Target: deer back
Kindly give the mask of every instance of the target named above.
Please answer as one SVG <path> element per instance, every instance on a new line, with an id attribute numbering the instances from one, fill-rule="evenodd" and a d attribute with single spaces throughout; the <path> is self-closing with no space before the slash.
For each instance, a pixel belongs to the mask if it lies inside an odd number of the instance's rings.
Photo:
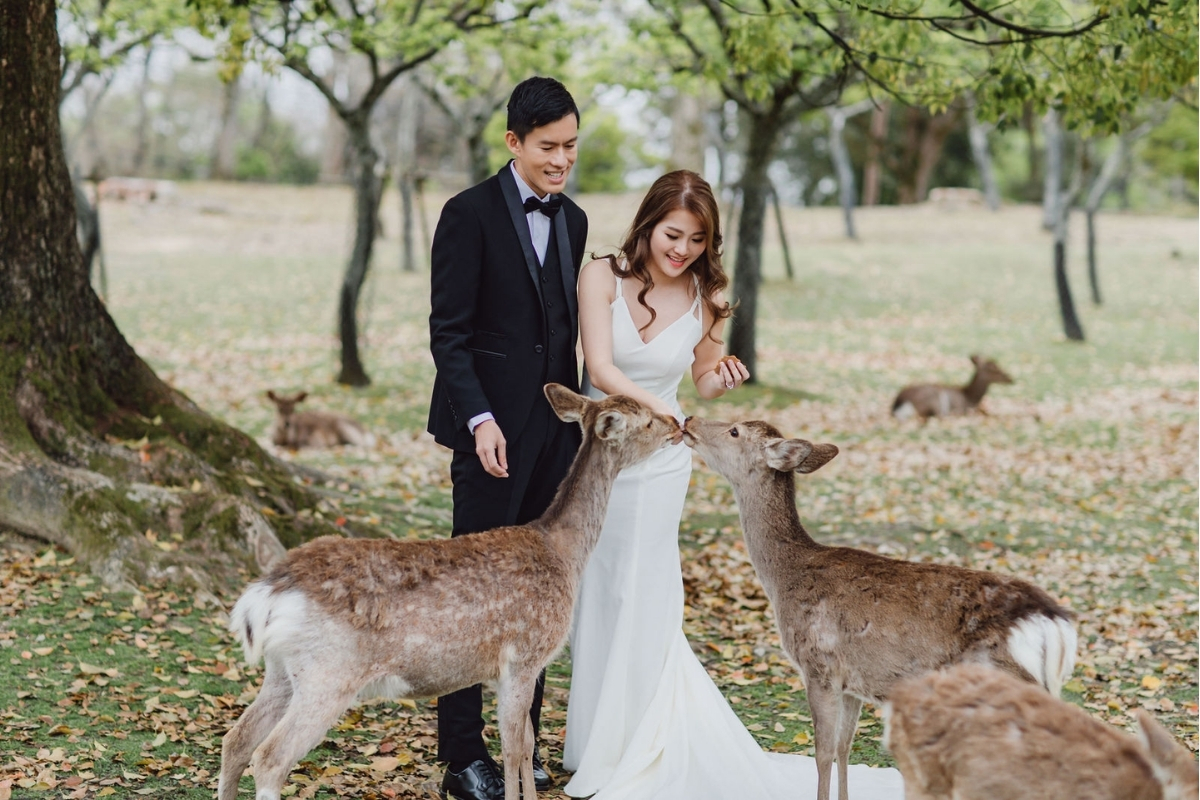
<path id="1" fill-rule="evenodd" d="M 904 777 L 908 797 L 979 800 L 1157 800 L 1164 797 L 1162 786 L 1156 778 L 1147 750 L 1135 738 L 1032 686 L 986 666 L 964 664 L 901 682 L 893 690 L 885 707 L 885 745 L 891 750 Z"/>

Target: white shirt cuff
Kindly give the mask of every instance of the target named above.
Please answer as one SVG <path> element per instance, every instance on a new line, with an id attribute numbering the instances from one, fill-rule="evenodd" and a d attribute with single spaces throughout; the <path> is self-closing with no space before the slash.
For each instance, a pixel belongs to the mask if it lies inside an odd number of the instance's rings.
<path id="1" fill-rule="evenodd" d="M 473 435 L 476 428 L 479 425 L 483 422 L 489 420 L 494 420 L 494 415 L 490 412 L 485 412 L 471 418 L 468 422 L 468 427 L 471 434 Z"/>

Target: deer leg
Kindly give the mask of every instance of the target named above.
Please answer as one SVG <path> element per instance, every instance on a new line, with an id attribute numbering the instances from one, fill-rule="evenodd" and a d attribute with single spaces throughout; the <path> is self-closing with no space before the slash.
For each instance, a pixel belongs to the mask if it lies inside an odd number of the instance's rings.
<path id="1" fill-rule="evenodd" d="M 839 748 L 840 716 L 842 712 L 842 705 L 839 692 L 831 687 L 819 685 L 814 681 L 806 687 L 808 700 L 814 724 L 815 751 L 818 775 L 817 800 L 829 800 L 831 784 L 831 769 Z"/>
<path id="2" fill-rule="evenodd" d="M 255 753 L 253 760 L 256 792 L 255 800 L 279 800 L 281 790 L 292 767 L 324 738 L 325 734 L 355 698 L 357 691 L 328 685 L 315 682 L 295 688 L 293 698 L 285 713 Z"/>
<path id="3" fill-rule="evenodd" d="M 837 759 L 839 783 L 839 789 L 838 796 L 839 800 L 848 800 L 848 761 L 861 710 L 862 701 L 858 698 L 849 694 L 843 694 L 841 700 L 841 712 L 837 748 Z"/>
<path id="4" fill-rule="evenodd" d="M 536 800 L 536 789 L 533 776 L 532 760 L 534 736 L 529 711 L 532 701 L 538 670 L 534 670 L 527 675 L 522 672 L 516 675 L 502 673 L 497 689 L 497 711 L 505 784 L 505 800 Z"/>
<path id="5" fill-rule="evenodd" d="M 237 794 L 239 779 L 249 764 L 255 750 L 277 724 L 285 713 L 292 696 L 292 688 L 284 668 L 268 657 L 263 684 L 257 697 L 223 738 L 220 776 L 218 786 L 218 800 L 234 800 Z"/>

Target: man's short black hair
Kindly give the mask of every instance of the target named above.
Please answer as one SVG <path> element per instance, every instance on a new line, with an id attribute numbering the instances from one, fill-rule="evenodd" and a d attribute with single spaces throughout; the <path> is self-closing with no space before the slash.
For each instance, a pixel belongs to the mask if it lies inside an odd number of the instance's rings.
<path id="1" fill-rule="evenodd" d="M 513 132 L 521 143 L 533 129 L 556 122 L 572 113 L 579 122 L 580 115 L 573 98 L 562 83 L 553 78 L 536 76 L 523 81 L 514 88 L 507 106 L 507 129 Z"/>

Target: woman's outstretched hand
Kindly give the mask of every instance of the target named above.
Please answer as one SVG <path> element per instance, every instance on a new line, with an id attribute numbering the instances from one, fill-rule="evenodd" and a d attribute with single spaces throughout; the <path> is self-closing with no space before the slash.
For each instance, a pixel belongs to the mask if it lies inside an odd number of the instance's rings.
<path id="1" fill-rule="evenodd" d="M 724 390 L 733 390 L 749 379 L 750 375 L 744 364 L 734 355 L 726 355 L 719 360 L 713 371 L 721 383 Z"/>

